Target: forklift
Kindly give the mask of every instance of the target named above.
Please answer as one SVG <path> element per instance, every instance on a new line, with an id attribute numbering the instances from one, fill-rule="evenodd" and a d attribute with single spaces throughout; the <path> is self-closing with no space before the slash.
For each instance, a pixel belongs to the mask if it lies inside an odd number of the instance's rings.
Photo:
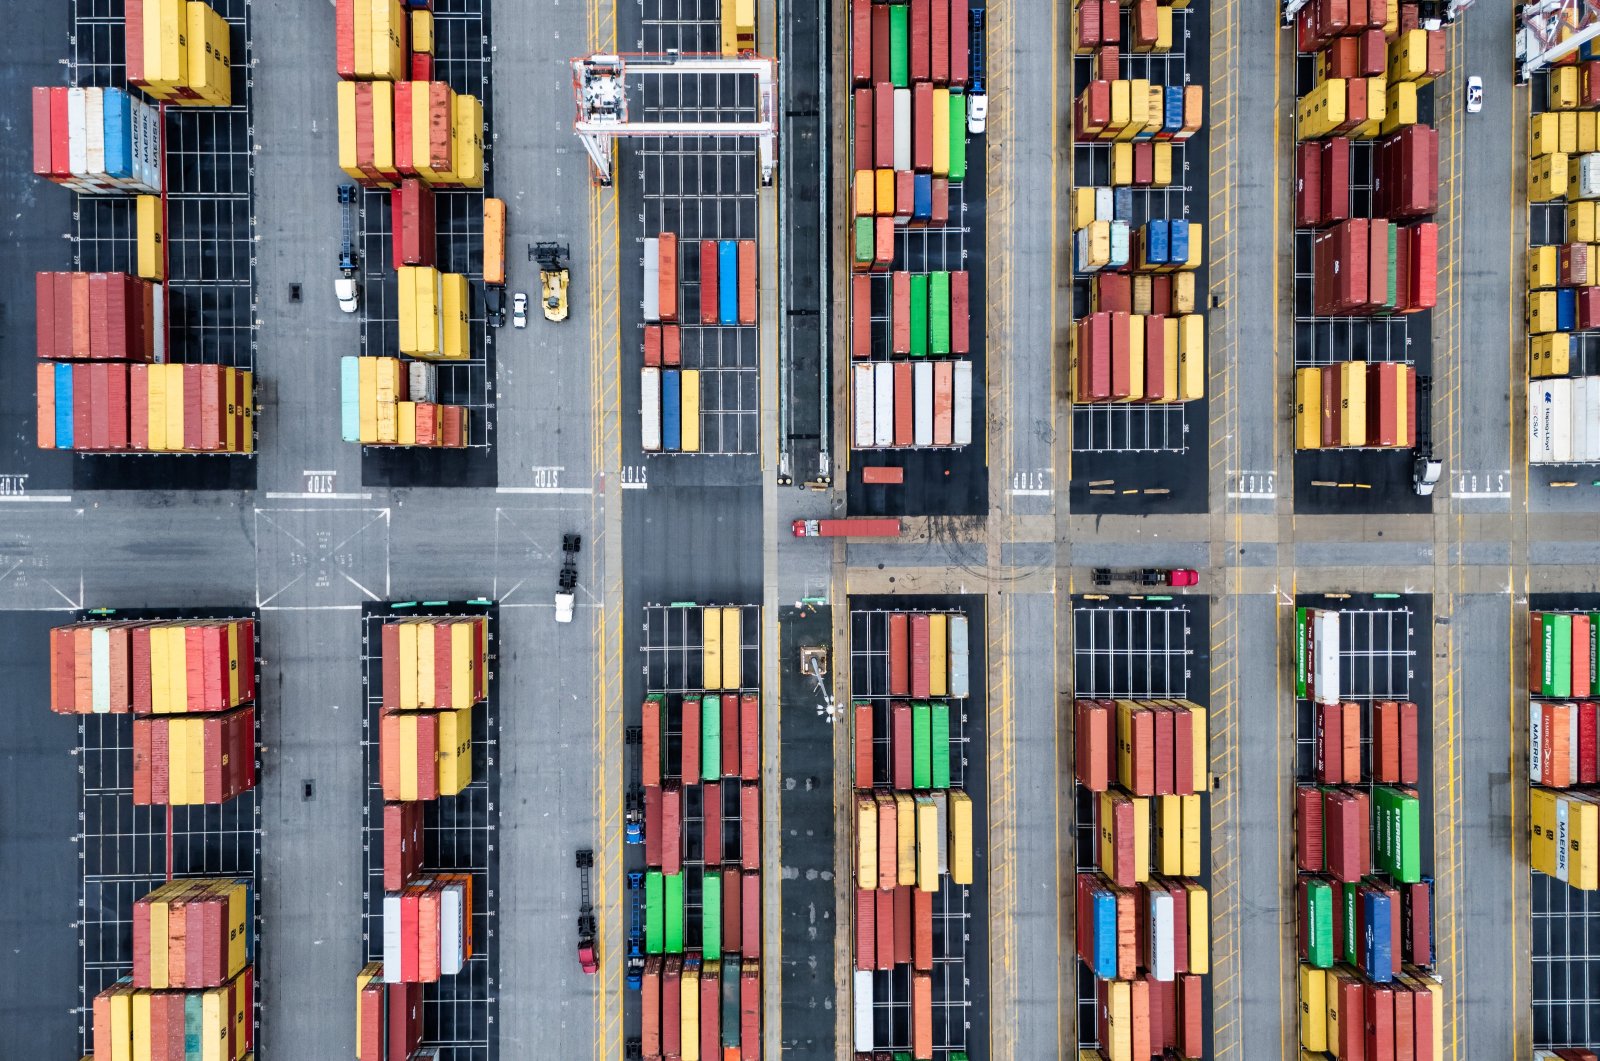
<path id="1" fill-rule="evenodd" d="M 565 321 L 568 316 L 568 298 L 570 245 L 546 240 L 529 245 L 529 260 L 538 262 L 540 276 L 540 296 L 545 318 L 553 322 Z"/>

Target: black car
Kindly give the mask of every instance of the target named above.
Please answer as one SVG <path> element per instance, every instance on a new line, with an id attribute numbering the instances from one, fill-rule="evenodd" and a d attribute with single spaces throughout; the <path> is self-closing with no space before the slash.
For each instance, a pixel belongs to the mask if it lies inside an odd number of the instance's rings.
<path id="1" fill-rule="evenodd" d="M 505 323 L 505 294 L 503 286 L 485 285 L 485 301 L 488 326 L 495 328 L 502 328 Z"/>

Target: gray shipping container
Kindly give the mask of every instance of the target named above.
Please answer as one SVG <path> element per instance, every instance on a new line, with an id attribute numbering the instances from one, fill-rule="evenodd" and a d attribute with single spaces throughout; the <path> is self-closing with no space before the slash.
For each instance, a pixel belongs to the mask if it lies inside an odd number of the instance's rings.
<path id="1" fill-rule="evenodd" d="M 934 371 L 932 364 L 926 361 L 917 361 L 913 367 L 914 415 L 914 444 L 919 447 L 931 447 L 933 443 Z"/>
<path id="2" fill-rule="evenodd" d="M 854 1049 L 859 1052 L 872 1051 L 874 1046 L 873 975 L 870 970 L 855 970 L 853 984 L 854 1006 Z"/>
<path id="3" fill-rule="evenodd" d="M 657 322 L 660 318 L 659 291 L 659 239 L 651 237 L 644 240 L 643 260 L 644 266 L 643 293 L 643 314 L 646 322 Z"/>
<path id="4" fill-rule="evenodd" d="M 971 445 L 973 429 L 973 383 L 972 362 L 962 359 L 954 364 L 953 445 Z"/>
<path id="5" fill-rule="evenodd" d="M 661 369 L 652 367 L 646 367 L 641 370 L 641 448 L 648 452 L 659 452 L 662 446 L 661 427 Z"/>
<path id="6" fill-rule="evenodd" d="M 854 365 L 854 422 L 853 447 L 859 449 L 873 448 L 875 435 L 875 421 L 874 372 L 872 364 Z"/>
<path id="7" fill-rule="evenodd" d="M 970 695 L 968 658 L 969 654 L 969 632 L 968 619 L 963 615 L 951 615 L 949 622 L 949 696 L 953 699 L 964 699 Z"/>

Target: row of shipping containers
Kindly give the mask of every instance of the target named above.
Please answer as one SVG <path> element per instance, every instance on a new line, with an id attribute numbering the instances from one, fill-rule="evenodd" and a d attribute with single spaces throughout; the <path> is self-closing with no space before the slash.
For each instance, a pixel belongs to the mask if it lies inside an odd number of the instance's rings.
<path id="1" fill-rule="evenodd" d="M 386 891 L 383 900 L 383 981 L 388 984 L 437 982 L 442 976 L 458 975 L 472 954 L 472 879 L 470 874 L 426 874 L 394 891 Z"/>
<path id="2" fill-rule="evenodd" d="M 931 203 L 935 179 L 951 183 L 963 181 L 966 175 L 967 102 L 965 94 L 920 82 L 915 88 L 897 88 L 885 81 L 870 89 L 857 89 L 853 98 L 857 134 L 867 133 L 867 139 L 856 142 L 853 159 L 856 164 L 852 174 L 853 214 L 857 220 L 888 216 L 900 224 L 931 221 L 926 211 L 903 212 L 919 198 Z"/>
<path id="3" fill-rule="evenodd" d="M 133 801 L 135 805 L 219 805 L 256 786 L 255 754 L 256 710 L 252 704 L 220 713 L 144 716 L 133 719 Z"/>
<path id="4" fill-rule="evenodd" d="M 36 272 L 36 352 L 40 361 L 71 360 L 165 362 L 164 295 L 161 285 L 124 273 L 51 272 Z M 141 205 L 148 197 L 140 197 Z"/>
<path id="5" fill-rule="evenodd" d="M 1169 983 L 1142 976 L 1129 980 L 1096 980 L 1095 1011 L 1096 1015 L 1095 1038 L 1104 1047 L 1079 1049 L 1078 1061 L 1118 1061 L 1122 1059 L 1181 1056 L 1186 1058 L 1203 1056 L 1204 1028 L 1208 1020 L 1202 976 L 1185 973 Z"/>
<path id="6" fill-rule="evenodd" d="M 703 325 L 755 325 L 757 321 L 757 249 L 755 240 L 699 240 L 698 245 L 698 275 L 699 323 Z M 664 232 L 643 240 L 643 313 L 646 323 L 646 364 L 649 365 L 649 326 L 680 323 L 680 286 L 685 279 L 680 264 L 680 243 L 676 233 Z M 681 324 L 691 324 L 695 321 L 684 315 Z"/>
<path id="7" fill-rule="evenodd" d="M 93 1053 L 88 1061 L 192 1061 L 195 1057 L 218 1061 L 253 1061 L 255 988 L 253 967 L 248 966 L 238 975 L 216 987 L 185 990 L 156 990 L 136 987 L 126 976 L 93 999 Z"/>
<path id="8" fill-rule="evenodd" d="M 1142 315 L 1119 310 L 1100 310 L 1081 317 L 1074 323 L 1069 365 L 1074 403 L 1173 403 L 1199 399 L 1204 396 L 1205 369 L 1204 358 L 1205 327 L 1202 314 L 1174 316 Z"/>
<path id="9" fill-rule="evenodd" d="M 340 81 L 337 86 L 338 146 L 340 169 L 351 179 L 368 188 L 394 188 L 406 177 L 444 188 L 482 188 L 484 181 L 484 106 L 476 96 L 456 92 L 443 81 Z"/>
<path id="10" fill-rule="evenodd" d="M 253 372 L 219 365 L 104 362 L 39 362 L 37 369 L 37 448 L 92 452 L 253 453 L 255 416 Z"/>
<path id="11" fill-rule="evenodd" d="M 1110 141 L 1118 143 L 1145 142 L 1154 147 L 1166 142 L 1185 140 L 1198 131 L 1204 119 L 1204 88 L 1199 85 L 1165 85 L 1145 79 L 1110 78 L 1092 80 L 1078 96 L 1075 105 L 1075 138 L 1080 143 Z M 1119 186 L 1140 183 L 1130 179 L 1112 181 Z M 1122 152 L 1131 164 L 1132 152 Z"/>
<path id="12" fill-rule="evenodd" d="M 1414 785 L 1418 782 L 1419 711 L 1416 704 L 1408 701 L 1378 700 L 1372 702 L 1370 715 L 1364 717 L 1359 704 L 1350 701 L 1313 704 L 1313 777 L 1324 784 L 1360 784 L 1364 779 L 1379 783 Z"/>
<path id="13" fill-rule="evenodd" d="M 1095 56 L 1106 70 L 1113 71 L 1117 68 L 1117 55 L 1106 56 L 1107 47 L 1118 53 L 1124 45 L 1135 54 L 1170 51 L 1173 47 L 1175 27 L 1174 11 L 1189 7 L 1189 0 L 1171 0 L 1165 4 L 1153 0 L 1133 0 L 1125 4 L 1117 0 L 1086 0 L 1074 6 L 1071 34 L 1074 54 Z M 1127 8 L 1129 14 L 1127 33 L 1123 33 L 1122 8 Z"/>
<path id="14" fill-rule="evenodd" d="M 1421 1061 L 1438 1061 L 1445 1057 L 1444 1001 L 1441 982 L 1429 975 L 1403 973 L 1390 982 L 1381 984 L 1364 981 L 1354 969 L 1343 967 L 1327 970 L 1301 964 L 1299 971 L 1301 1061 L 1359 1058 L 1382 1059 L 1405 1057 Z"/>
<path id="15" fill-rule="evenodd" d="M 923 83 L 958 88 L 967 84 L 970 75 L 969 0 L 915 0 L 883 3 L 872 0 L 851 0 L 850 63 L 852 86 L 887 84 L 900 89 Z"/>
<path id="16" fill-rule="evenodd" d="M 641 447 L 646 452 L 699 452 L 701 448 L 701 404 L 702 374 L 699 369 L 643 367 L 641 372 Z"/>
<path id="17" fill-rule="evenodd" d="M 1529 381 L 1527 404 L 1530 462 L 1544 464 L 1600 461 L 1600 377 L 1580 376 L 1569 378 L 1548 378 Z"/>
<path id="18" fill-rule="evenodd" d="M 336 71 L 340 79 L 354 81 L 425 81 L 431 78 L 434 48 L 435 26 L 431 4 L 404 3 L 400 0 L 335 0 L 335 35 Z"/>
<path id="19" fill-rule="evenodd" d="M 1529 614 L 1528 713 L 1531 858 L 1532 868 L 1580 890 L 1600 890 L 1600 865 L 1594 852 L 1600 849 L 1600 796 L 1577 787 L 1597 784 L 1597 705 L 1597 648 L 1600 644 L 1600 612 L 1532 610 Z"/>
<path id="20" fill-rule="evenodd" d="M 125 61 L 127 81 L 155 99 L 179 106 L 229 107 L 232 103 L 231 27 L 221 15 L 200 0 L 124 0 Z"/>
<path id="21" fill-rule="evenodd" d="M 926 360 L 852 365 L 853 428 L 852 447 L 856 449 L 966 446 L 972 442 L 973 366 L 970 360 Z"/>
<path id="22" fill-rule="evenodd" d="M 94 194 L 127 192 L 159 194 L 164 184 L 160 109 L 134 93 L 121 88 L 43 86 L 32 89 L 33 170 L 35 175 L 81 193 Z"/>
<path id="23" fill-rule="evenodd" d="M 470 421 L 470 410 L 464 406 L 440 403 L 437 366 L 421 361 L 405 362 L 393 357 L 359 357 L 347 355 L 341 358 L 341 439 L 366 445 L 388 445 L 457 448 L 466 447 Z"/>
<path id="24" fill-rule="evenodd" d="M 244 970 L 254 960 L 254 898 L 252 882 L 244 878 L 179 878 L 156 887 L 134 903 L 132 918 L 133 961 L 131 982 L 135 987 L 151 989 L 201 989 L 221 986 Z"/>
<path id="25" fill-rule="evenodd" d="M 1135 228 L 1131 220 L 1133 208 L 1131 189 L 1097 188 L 1077 188 L 1073 203 L 1074 243 L 1074 271 L 1079 274 L 1095 274 L 1105 270 L 1125 271 L 1130 269 L 1145 273 L 1167 272 L 1196 269 L 1202 260 L 1201 226 L 1182 219 L 1155 218 Z"/>
<path id="26" fill-rule="evenodd" d="M 222 712 L 256 699 L 255 625 L 252 619 L 179 621 L 94 621 L 53 628 L 50 633 L 51 711 L 62 714 L 131 713 L 138 715 Z"/>
<path id="27" fill-rule="evenodd" d="M 1414 313 L 1434 308 L 1437 303 L 1438 232 L 1436 223 L 1424 221 L 1402 226 L 1382 217 L 1350 218 L 1316 234 L 1313 240 L 1313 313 L 1318 316 L 1360 316 Z"/>
<path id="28" fill-rule="evenodd" d="M 1301 450 L 1348 448 L 1410 448 L 1416 446 L 1417 420 L 1417 373 L 1412 365 L 1386 362 L 1345 361 L 1323 366 L 1298 368 L 1295 373 L 1295 447 Z"/>
<path id="29" fill-rule="evenodd" d="M 1429 217 L 1437 211 L 1439 192 L 1438 159 L 1438 131 L 1429 126 L 1414 123 L 1377 142 L 1371 150 L 1373 166 L 1371 181 L 1372 208 L 1376 216 L 1404 221 Z M 1353 143 L 1349 137 L 1337 136 L 1321 140 L 1306 140 L 1296 144 L 1295 195 L 1295 222 L 1298 229 L 1318 229 L 1352 219 L 1350 187 L 1354 164 Z"/>
<path id="30" fill-rule="evenodd" d="M 853 233 L 855 237 L 853 267 L 856 272 L 879 270 L 888 267 L 888 261 L 878 261 L 880 232 L 887 234 L 883 246 L 892 259 L 897 226 L 947 228 L 950 218 L 949 145 L 955 138 L 937 122 L 934 143 L 945 145 L 942 152 L 935 155 L 935 163 L 945 171 L 939 175 L 887 168 L 855 170 L 852 185 Z M 960 176 L 964 177 L 965 158 L 959 156 Z"/>
<path id="31" fill-rule="evenodd" d="M 1157 876 L 1132 887 L 1118 887 L 1096 872 L 1076 875 L 1076 953 L 1099 981 L 1150 981 L 1171 985 L 1185 978 L 1209 973 L 1209 895 L 1198 881 Z M 1202 1051 L 1183 1048 L 1185 1056 L 1198 1056 Z"/>
<path id="32" fill-rule="evenodd" d="M 965 949 L 945 931 L 941 953 L 936 953 L 934 920 L 945 908 L 947 890 L 975 884 L 975 809 L 955 770 L 964 762 L 964 740 L 959 729 L 970 690 L 970 622 L 962 612 L 890 612 L 883 615 L 884 645 L 883 673 L 872 681 L 888 695 L 883 700 L 857 700 L 852 704 L 855 789 L 854 1046 L 858 1057 L 892 1044 L 877 1042 L 875 975 L 910 966 L 910 998 L 892 1001 L 909 1004 L 910 1058 L 933 1058 L 936 963 L 957 959 L 957 979 Z M 947 969 L 937 975 L 944 984 L 950 975 Z M 878 369 L 907 367 L 879 363 Z"/>
<path id="33" fill-rule="evenodd" d="M 651 955 L 645 959 L 642 977 L 643 1017 L 641 1028 L 642 1057 L 647 1061 L 671 1058 L 681 1061 L 709 1061 L 735 1059 L 758 1061 L 761 1055 L 761 1032 L 762 990 L 760 961 L 753 958 L 716 960 L 692 955 Z"/>
<path id="34" fill-rule="evenodd" d="M 970 351 L 970 274 L 966 270 L 923 273 L 893 271 L 888 288 L 889 296 L 881 314 L 871 313 L 873 279 L 860 273 L 852 277 L 852 303 L 864 310 L 853 317 L 851 355 L 855 359 L 965 355 Z M 875 328 L 874 316 L 887 317 L 887 329 Z M 886 331 L 889 342 L 875 341 L 875 334 Z"/>

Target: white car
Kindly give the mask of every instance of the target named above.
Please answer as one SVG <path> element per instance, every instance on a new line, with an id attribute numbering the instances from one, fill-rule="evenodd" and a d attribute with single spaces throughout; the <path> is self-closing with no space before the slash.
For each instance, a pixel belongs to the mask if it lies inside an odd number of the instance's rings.
<path id="1" fill-rule="evenodd" d="M 335 279 L 335 292 L 339 307 L 343 313 L 355 313 L 359 305 L 359 299 L 358 288 L 353 273 L 346 271 Z"/>
<path id="2" fill-rule="evenodd" d="M 975 94 L 968 99 L 967 116 L 968 132 L 973 135 L 980 135 L 984 133 L 986 128 L 987 104 L 986 94 Z"/>
<path id="3" fill-rule="evenodd" d="M 527 319 L 527 306 L 528 302 L 526 293 L 519 292 L 514 294 L 512 308 L 512 323 L 515 328 L 521 329 L 526 327 Z"/>
<path id="4" fill-rule="evenodd" d="M 1483 102 L 1483 85 L 1482 78 L 1474 75 L 1468 77 L 1466 85 L 1466 108 L 1468 113 L 1478 113 L 1482 110 Z"/>

